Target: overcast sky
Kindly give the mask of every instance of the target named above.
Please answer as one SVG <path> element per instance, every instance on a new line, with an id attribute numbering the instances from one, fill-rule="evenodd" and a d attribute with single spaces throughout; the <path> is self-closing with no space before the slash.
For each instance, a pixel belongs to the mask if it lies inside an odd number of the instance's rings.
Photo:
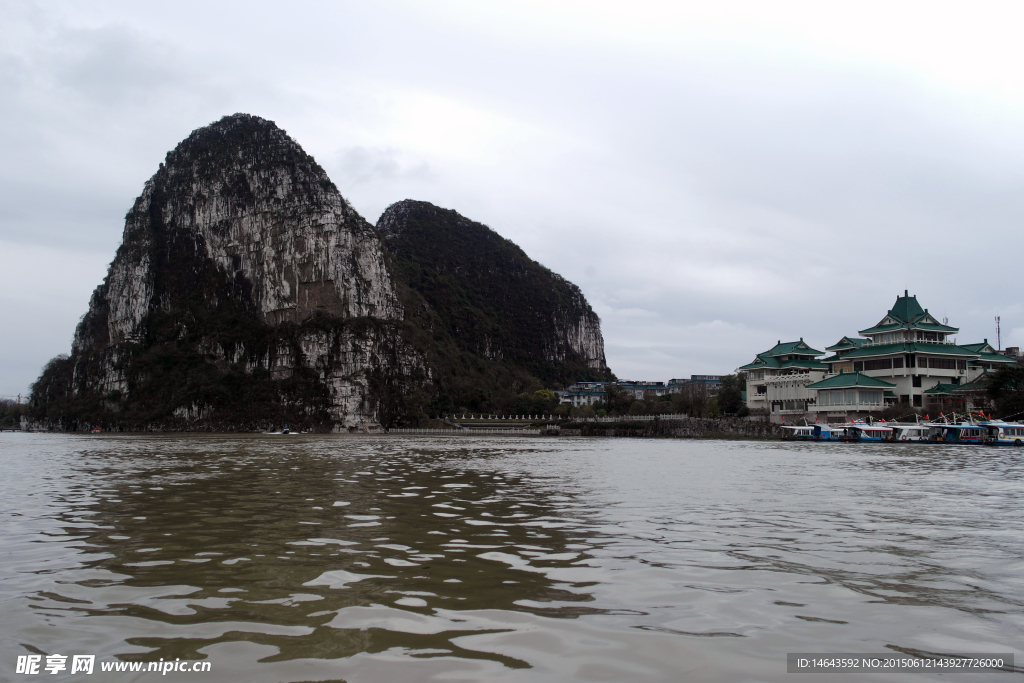
<path id="1" fill-rule="evenodd" d="M 778 341 L 802 338 L 819 349 L 878 321 L 905 288 L 918 295 L 921 304 L 961 329 L 959 342 L 995 341 L 994 315 L 1003 316 L 1003 345 L 1024 345 L 1020 281 L 1024 211 L 1024 12 L 1018 3 L 626 2 L 264 2 L 0 1 L 0 396 L 25 392 L 47 359 L 69 351 L 72 332 L 120 242 L 124 215 L 166 153 L 194 129 L 233 112 L 246 112 L 274 120 L 321 163 L 354 207 L 373 223 L 391 202 L 411 197 L 456 210 L 519 244 L 530 256 L 579 285 L 602 319 L 609 365 L 620 377 L 652 380 L 731 371 Z"/>

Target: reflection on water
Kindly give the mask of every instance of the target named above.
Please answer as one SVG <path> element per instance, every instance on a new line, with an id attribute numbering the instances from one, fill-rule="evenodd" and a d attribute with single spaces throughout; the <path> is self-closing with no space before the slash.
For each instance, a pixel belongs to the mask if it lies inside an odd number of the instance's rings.
<path id="1" fill-rule="evenodd" d="M 1012 652 L 1024 631 L 1021 458 L 1015 451 L 973 447 L 574 439 L 325 437 L 321 436 L 174 436 L 94 437 L 6 434 L 0 444 L 4 552 L 0 572 L 4 612 L 0 669 L 10 676 L 18 653 L 96 654 L 99 658 L 141 661 L 211 659 L 217 680 L 712 680 L 782 680 L 787 652 Z M 984 675 L 985 680 L 1020 679 L 1009 672 Z"/>

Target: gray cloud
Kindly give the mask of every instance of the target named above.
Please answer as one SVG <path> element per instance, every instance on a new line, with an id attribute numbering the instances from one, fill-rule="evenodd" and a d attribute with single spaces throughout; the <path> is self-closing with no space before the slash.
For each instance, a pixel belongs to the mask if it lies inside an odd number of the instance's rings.
<path id="1" fill-rule="evenodd" d="M 620 376 L 653 379 L 733 369 L 776 341 L 803 336 L 818 349 L 876 321 L 905 287 L 962 328 L 961 341 L 995 337 L 992 317 L 1000 311 L 1006 338 L 1024 346 L 1024 314 L 1017 293 L 1016 239 L 1024 216 L 1024 119 L 1008 55 L 959 38 L 957 24 L 932 8 L 928 34 L 900 29 L 869 15 L 817 25 L 788 5 L 736 19 L 651 3 L 638 8 L 565 4 L 293 3 L 285 13 L 273 3 L 185 2 L 159 6 L 104 0 L 93 3 L 0 3 L 0 138 L 0 255 L 27 264 L 0 304 L 6 326 L 0 349 L 0 395 L 22 391 L 48 357 L 62 348 L 120 238 L 124 213 L 166 152 L 193 129 L 234 111 L 247 111 L 275 120 L 321 162 L 352 204 L 371 221 L 391 202 L 410 197 L 453 208 L 514 240 L 536 259 L 579 284 L 603 319 L 610 365 Z M 50 292 L 27 305 L 20 291 Z M 996 26 L 979 34 L 1006 39 Z"/>
<path id="2" fill-rule="evenodd" d="M 338 161 L 333 165 L 340 170 L 335 175 L 335 182 L 344 186 L 365 184 L 375 182 L 391 182 L 397 180 L 430 181 L 434 179 L 435 175 L 428 164 L 422 162 L 412 165 L 407 165 L 402 163 L 396 150 L 357 146 L 345 150 L 338 155 Z"/>

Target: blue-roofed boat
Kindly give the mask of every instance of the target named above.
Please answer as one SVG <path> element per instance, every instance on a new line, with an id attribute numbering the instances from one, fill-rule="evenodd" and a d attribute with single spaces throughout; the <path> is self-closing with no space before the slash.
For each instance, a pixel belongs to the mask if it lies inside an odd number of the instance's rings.
<path id="1" fill-rule="evenodd" d="M 825 424 L 823 425 L 817 424 L 812 427 L 812 440 L 819 441 L 839 441 L 841 435 L 845 433 L 842 429 L 837 429 L 832 426 Z"/>

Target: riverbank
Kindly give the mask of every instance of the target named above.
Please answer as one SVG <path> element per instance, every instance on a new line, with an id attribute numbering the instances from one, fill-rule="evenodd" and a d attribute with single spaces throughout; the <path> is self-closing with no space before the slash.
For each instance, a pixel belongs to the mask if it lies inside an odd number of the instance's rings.
<path id="1" fill-rule="evenodd" d="M 677 416 L 667 418 L 643 416 L 637 419 L 626 417 L 616 420 L 547 422 L 541 421 L 533 422 L 517 421 L 466 423 L 442 427 L 384 429 L 378 425 L 368 425 L 332 431 L 313 429 L 291 431 L 297 433 L 370 434 L 460 436 L 576 436 L 654 438 L 747 439 L 771 440 L 781 438 L 783 431 L 780 426 L 767 422 L 736 418 L 696 418 Z M 187 423 L 147 425 L 143 428 L 125 428 L 103 429 L 100 433 L 139 434 L 166 433 L 243 434 L 248 433 L 280 433 L 280 426 L 261 425 L 248 429 L 238 429 L 223 425 Z M 86 433 L 91 430 L 85 427 L 75 430 L 50 429 L 45 425 L 23 422 L 21 432 Z"/>
<path id="2" fill-rule="evenodd" d="M 656 419 L 646 421 L 632 421 L 627 418 L 616 422 L 583 422 L 566 424 L 559 429 L 560 435 L 571 436 L 594 436 L 648 438 L 664 437 L 670 438 L 731 439 L 781 439 L 783 429 L 777 425 L 767 422 L 746 420 L 741 418 L 691 418 L 687 417 L 667 420 Z"/>

